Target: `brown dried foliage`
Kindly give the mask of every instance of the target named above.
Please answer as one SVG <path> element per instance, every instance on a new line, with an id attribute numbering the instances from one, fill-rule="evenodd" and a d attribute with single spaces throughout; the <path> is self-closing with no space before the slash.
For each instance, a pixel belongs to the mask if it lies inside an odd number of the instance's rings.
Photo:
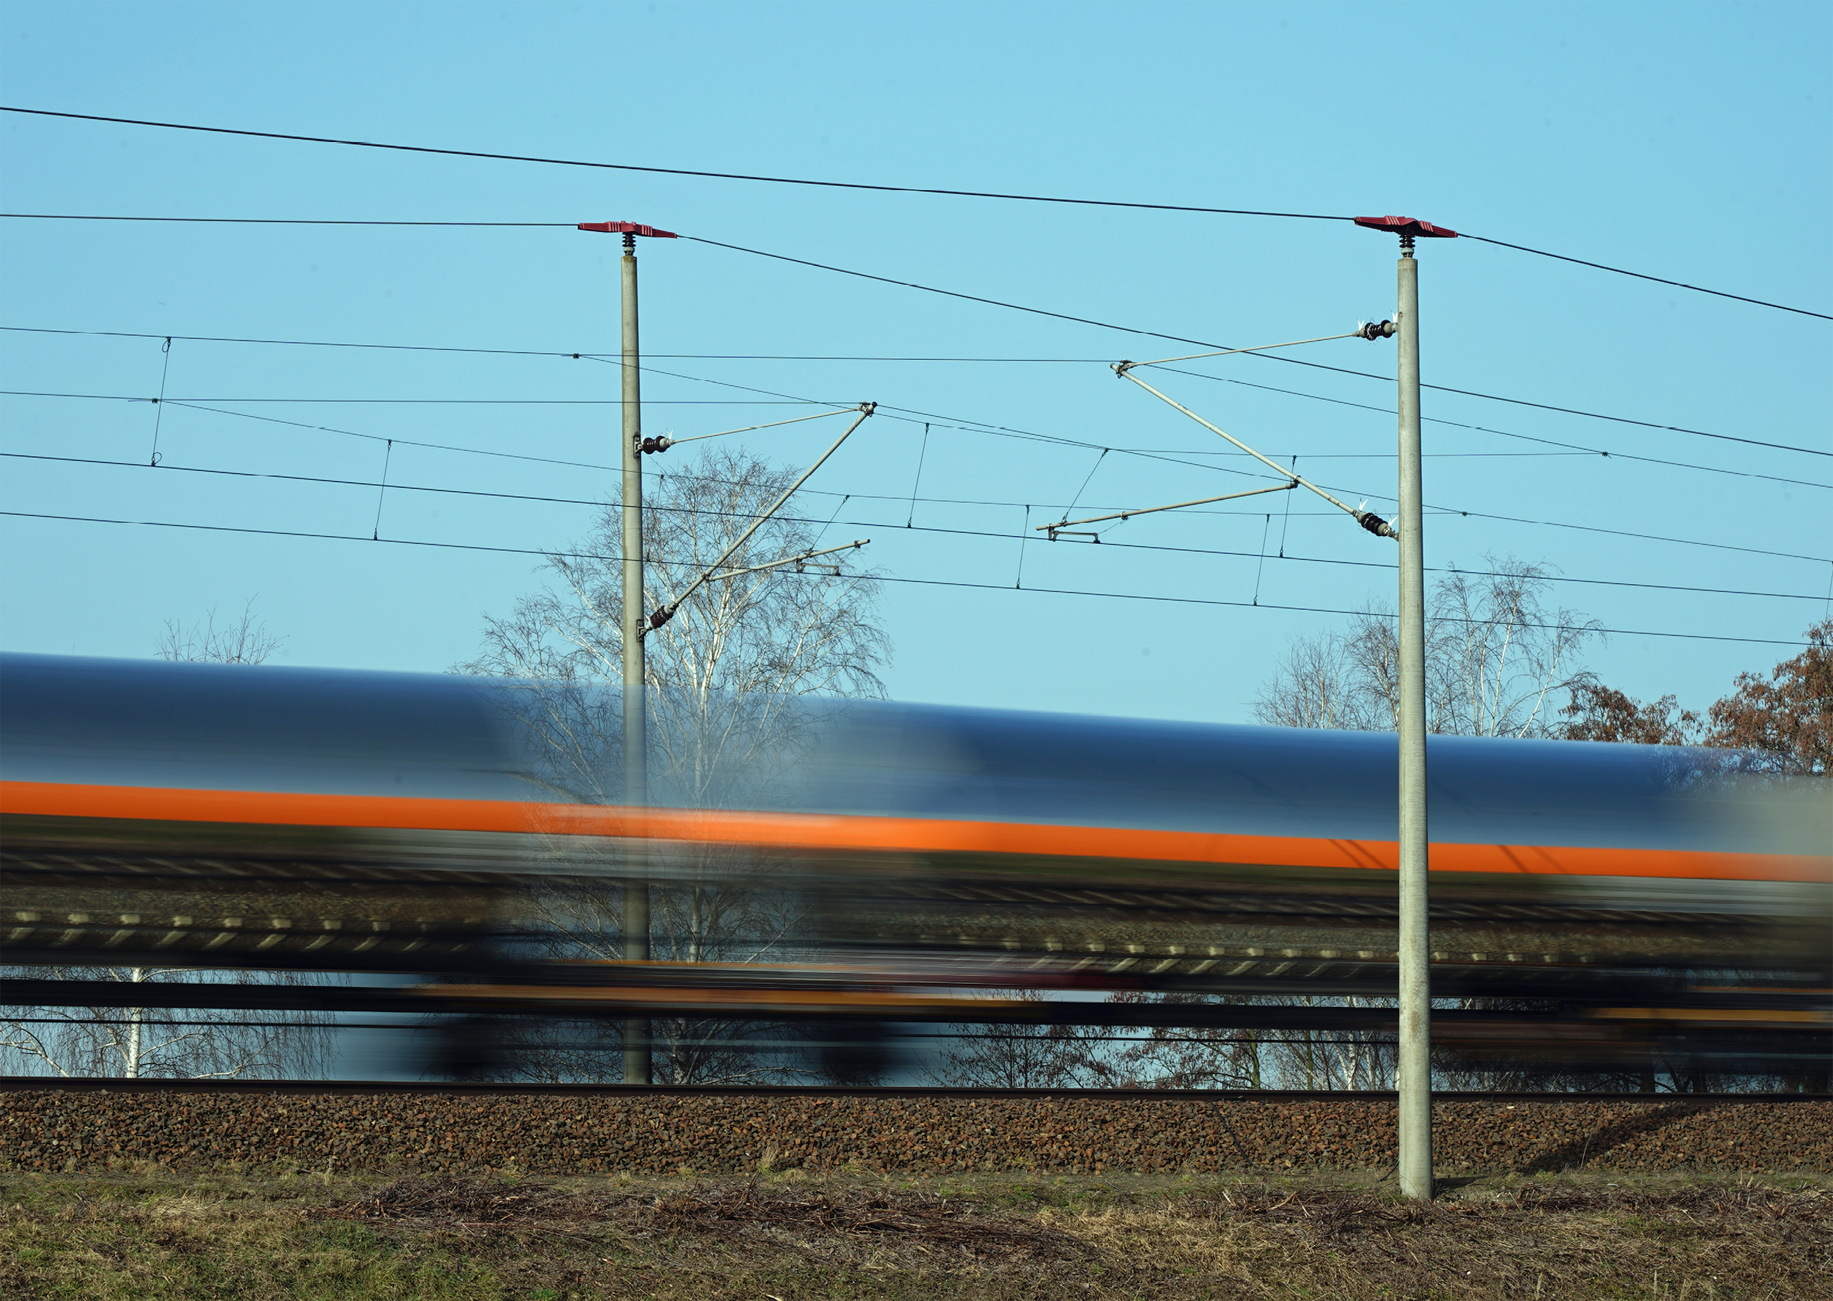
<path id="1" fill-rule="evenodd" d="M 1582 681 L 1571 686 L 1571 700 L 1560 712 L 1568 721 L 1564 726 L 1563 739 L 1656 745 L 1683 745 L 1698 744 L 1702 722 L 1697 712 L 1679 709 L 1677 698 L 1670 694 L 1646 705 L 1597 681 Z"/>
<path id="2" fill-rule="evenodd" d="M 1751 672 L 1738 675 L 1733 692 L 1710 707 L 1708 744 L 1762 750 L 1784 756 L 1793 770 L 1823 775 L 1833 771 L 1833 618 L 1807 629 L 1809 644 L 1800 654 L 1777 665 L 1767 680 Z"/>
<path id="3" fill-rule="evenodd" d="M 1733 691 L 1710 706 L 1705 717 L 1680 707 L 1672 694 L 1645 704 L 1588 676 L 1570 684 L 1570 701 L 1562 710 L 1564 739 L 1662 745 L 1702 745 L 1764 753 L 1755 766 L 1759 770 L 1821 775 L 1833 772 L 1833 618 L 1806 629 L 1808 646 L 1796 656 L 1777 664 L 1768 677 L 1746 671 L 1736 678 Z"/>

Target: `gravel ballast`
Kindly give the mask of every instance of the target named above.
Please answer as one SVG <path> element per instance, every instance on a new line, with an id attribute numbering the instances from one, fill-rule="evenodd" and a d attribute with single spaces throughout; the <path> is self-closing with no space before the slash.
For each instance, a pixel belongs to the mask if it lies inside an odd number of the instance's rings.
<path id="1" fill-rule="evenodd" d="M 531 1174 L 726 1174 L 771 1170 L 911 1172 L 1149 1173 L 1382 1169 L 1393 1163 L 1395 1106 L 1384 1099 L 1263 1101 L 1242 1099 L 744 1094 L 211 1093 L 14 1089 L 0 1093 L 0 1165 L 45 1174 L 156 1164 L 180 1171 L 226 1167 L 460 1174 L 512 1169 Z M 1833 1173 L 1833 1102 L 1516 1100 L 1439 1102 L 1435 1110 L 1435 1164 L 1441 1174 L 1573 1170 Z"/>

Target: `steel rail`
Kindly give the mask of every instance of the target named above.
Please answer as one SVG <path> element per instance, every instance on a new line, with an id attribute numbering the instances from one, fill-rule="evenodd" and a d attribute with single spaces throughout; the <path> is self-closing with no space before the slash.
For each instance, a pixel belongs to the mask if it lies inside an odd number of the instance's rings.
<path id="1" fill-rule="evenodd" d="M 806 1097 L 842 1097 L 933 1100 L 1024 1099 L 1160 1102 L 1233 1102 L 1270 1104 L 1316 1102 L 1395 1102 L 1394 1090 L 1187 1090 L 1136 1088 L 941 1088 L 910 1086 L 548 1084 L 339 1080 L 220 1080 L 89 1078 L 46 1076 L 0 1076 L 0 1094 L 29 1092 L 371 1096 L 452 1095 L 475 1096 L 717 1096 L 783 1098 Z M 1833 1093 L 1707 1093 L 1463 1091 L 1435 1091 L 1435 1103 L 1485 1102 L 1545 1104 L 1636 1102 L 1666 1105 L 1713 1106 L 1749 1103 L 1833 1103 Z"/>

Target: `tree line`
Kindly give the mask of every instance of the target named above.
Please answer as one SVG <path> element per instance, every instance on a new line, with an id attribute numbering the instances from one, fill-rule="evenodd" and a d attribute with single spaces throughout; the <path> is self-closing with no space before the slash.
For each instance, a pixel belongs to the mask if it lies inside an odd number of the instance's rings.
<path id="1" fill-rule="evenodd" d="M 1728 693 L 1700 712 L 1682 708 L 1672 693 L 1645 703 L 1606 683 L 1581 663 L 1585 649 L 1605 635 L 1598 621 L 1548 603 L 1552 574 L 1544 565 L 1490 557 L 1486 571 L 1448 573 L 1438 581 L 1429 599 L 1426 622 L 1428 731 L 1437 734 L 1718 747 L 1765 752 L 1775 770 L 1825 775 L 1833 768 L 1833 618 L 1805 629 L 1806 648 L 1766 673 L 1742 671 Z M 1373 605 L 1341 627 L 1295 638 L 1257 694 L 1252 710 L 1255 720 L 1268 725 L 1394 731 L 1399 703 L 1397 630 L 1391 610 Z"/>

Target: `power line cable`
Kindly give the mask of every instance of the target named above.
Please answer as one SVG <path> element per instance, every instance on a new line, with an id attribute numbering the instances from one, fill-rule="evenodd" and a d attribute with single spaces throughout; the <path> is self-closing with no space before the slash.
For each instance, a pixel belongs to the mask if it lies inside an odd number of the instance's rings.
<path id="1" fill-rule="evenodd" d="M 621 556 L 407 539 L 367 539 L 354 535 L 149 520 L 134 520 L 0 509 L 0 516 L 92 524 L 163 528 L 248 535 L 342 541 L 373 545 L 393 545 L 549 557 L 560 556 L 620 563 Z M 847 576 L 860 581 L 887 582 L 1001 592 L 1014 592 L 1204 606 L 1349 616 L 1366 615 L 1365 610 L 1268 604 L 1264 606 L 1212 598 L 1053 588 L 1017 588 L 1001 584 L 863 573 Z M 1766 645 L 1798 646 L 1808 644 L 1799 641 L 1637 629 L 1598 628 L 1604 634 Z M 1521 624 L 1525 627 L 1553 629 L 1558 625 Z"/>
<path id="2" fill-rule="evenodd" d="M 869 581 L 961 588 L 999 592 L 1023 591 L 1028 593 L 1205 606 L 1356 616 L 1368 615 L 1369 611 L 1271 604 L 1259 606 L 1250 603 L 1209 598 L 1035 587 L 1015 588 L 1000 584 L 876 574 L 863 574 L 856 577 Z M 1608 635 L 1647 636 L 1673 639 L 1736 642 L 1767 645 L 1802 646 L 1810 644 L 1804 641 L 1731 637 L 1726 635 L 1599 627 L 1595 631 Z M 1558 630 L 1558 625 L 1523 623 L 1516 626 L 1547 630 Z M 1456 622 L 1491 624 L 1500 621 L 1468 620 Z"/>
<path id="3" fill-rule="evenodd" d="M 209 402 L 293 405 L 442 405 L 525 406 L 530 405 L 619 406 L 622 399 L 376 398 L 201 396 L 174 397 L 16 390 L 0 390 L 0 396 L 109 400 L 162 403 L 181 406 Z M 730 405 L 809 405 L 805 399 L 787 399 L 767 402 L 701 399 L 644 399 L 645 405 L 685 406 Z"/>
<path id="4" fill-rule="evenodd" d="M 1435 513 L 1609 533 L 1646 540 L 1741 552 L 1822 563 L 1825 558 L 1710 541 L 1698 538 L 1678 538 L 1552 522 L 1533 521 L 1425 503 Z M 1101 445 L 1059 436 L 976 422 L 961 423 L 959 418 L 879 403 L 877 411 L 881 418 L 915 423 L 919 420 L 944 428 L 1051 443 L 1095 450 Z M 1138 457 L 1189 467 L 1259 478 L 1268 477 L 1241 470 L 1203 464 L 1134 449 L 1116 449 Z M 724 381 L 660 371 L 656 372 L 674 377 L 781 397 L 795 396 Z M 1372 499 L 1393 500 L 1388 494 L 1363 493 L 1358 489 L 1325 482 L 1324 487 L 1354 495 L 1365 495 Z"/>
<path id="5" fill-rule="evenodd" d="M 1833 489 L 1833 485 L 1724 467 L 1708 466 L 1582 445 L 1436 417 L 1421 417 L 1422 422 L 1478 432 L 1565 449 L 1572 454 L 1592 455 L 1725 475 L 1759 479 L 1799 486 Z M 1174 368 L 1166 368 L 1178 374 L 1209 381 L 1239 385 L 1382 414 L 1390 417 L 1394 414 L 1391 408 L 1258 384 L 1230 377 L 1211 375 Z M 1345 454 L 1308 454 L 1314 459 L 1345 459 Z M 1217 455 L 1240 455 L 1232 451 L 1211 453 Z M 1394 459 L 1394 453 L 1378 454 L 1385 459 Z M 1425 453 L 1429 456 L 1447 454 Z"/>
<path id="6" fill-rule="evenodd" d="M 1023 438 L 1037 442 L 1057 443 L 1066 447 L 1084 447 L 1090 451 L 1100 451 L 1103 443 L 1093 443 L 1057 434 L 1047 434 L 979 421 L 965 421 L 957 416 L 948 416 L 911 407 L 897 407 L 888 403 L 879 403 L 878 410 L 886 420 L 904 420 L 907 424 L 922 421 L 926 430 L 932 425 L 964 432 L 976 432 L 1009 438 Z M 1778 475 L 1763 475 L 1754 471 L 1737 471 L 1706 465 L 1695 465 L 1688 462 L 1676 462 L 1655 456 L 1638 456 L 1632 453 L 1615 453 L 1574 443 L 1565 443 L 1535 437 L 1530 434 L 1517 434 L 1499 429 L 1489 429 L 1483 425 L 1467 425 L 1461 421 L 1428 419 L 1444 425 L 1493 434 L 1533 442 L 1543 443 L 1578 453 L 1597 454 L 1606 458 L 1617 456 L 1623 460 L 1641 460 L 1650 464 L 1669 465 L 1678 469 L 1696 469 L 1705 473 L 1718 473 L 1746 478 L 1755 478 L 1801 487 L 1833 487 L 1833 484 L 1819 484 L 1814 480 Z M 1208 465 L 1181 459 L 1185 456 L 1201 456 L 1205 454 L 1216 454 L 1220 456 L 1231 453 L 1164 453 L 1143 447 L 1118 447 L 1115 451 L 1147 460 L 1159 460 L 1168 464 L 1246 476 L 1260 478 L 1251 471 L 1241 471 L 1220 465 Z M 790 394 L 784 394 L 772 388 L 759 388 L 722 379 L 709 379 L 703 376 L 690 376 L 676 370 L 661 370 L 656 367 L 655 374 L 728 388 L 736 388 L 778 398 L 795 398 Z M 1289 388 L 1274 388 L 1274 392 L 1286 392 L 1302 398 L 1312 398 L 1366 410 L 1377 410 L 1383 414 L 1391 414 L 1386 407 L 1370 407 L 1364 403 L 1353 403 L 1336 398 L 1324 398 L 1315 394 L 1305 394 Z M 1367 497 L 1380 497 L 1383 501 L 1392 499 L 1383 493 L 1367 493 Z M 1764 552 L 1770 555 L 1784 555 L 1789 559 L 1801 559 L 1785 552 Z M 609 366 L 613 363 L 606 357 L 590 357 L 590 361 L 605 361 Z M 1460 513 L 1454 508 L 1436 508 L 1443 513 Z M 1240 379 L 1223 379 L 1223 383 L 1249 383 Z M 1360 493 L 1360 489 L 1343 489 L 1352 493 Z M 1264 388 L 1268 385 L 1249 385 L 1255 388 Z M 1179 374 L 1198 374 L 1180 370 Z M 1334 484 L 1325 484 L 1325 487 L 1339 487 Z M 1637 535 L 1637 537 L 1653 537 L 1653 535 Z M 897 412 L 907 412 L 902 417 Z M 815 401 L 805 398 L 800 401 Z"/>
<path id="7" fill-rule="evenodd" d="M 1629 277 L 1825 320 L 1833 320 L 1833 315 L 1794 307 L 1660 277 L 1483 236 L 1460 232 L 1460 236 L 1474 241 Z"/>
<path id="8" fill-rule="evenodd" d="M 372 489 L 387 490 L 597 508 L 607 505 L 603 499 L 576 498 L 388 482 L 385 474 L 379 481 L 160 463 L 157 469 L 185 473 Z M 1548 581 L 1575 584 L 1755 598 L 1822 601 L 1821 595 L 1713 588 L 1629 580 L 1593 579 L 1549 574 Z M 1264 558 L 1264 541 L 1258 554 L 1228 549 L 1103 540 L 1114 549 L 1225 558 Z M 38 453 L 0 452 L 0 458 L 128 469 L 156 468 L 139 462 Z M 830 528 L 849 499 L 905 501 L 883 495 L 811 490 L 806 492 L 842 498 L 829 518 L 778 515 L 787 522 Z M 1279 558 L 1298 563 L 1394 571 L 1394 563 L 1282 554 Z M 907 524 L 900 527 L 913 532 L 990 539 L 1008 539 L 1014 536 L 1001 531 Z M 651 502 L 644 508 L 660 512 L 691 513 L 719 518 L 751 519 L 750 513 L 666 506 Z M 875 529 L 897 529 L 894 522 L 850 518 L 847 526 Z M 1501 576 L 1492 571 L 1428 567 L 1426 573 L 1454 572 L 1477 577 Z M 710 476 L 678 475 L 672 477 L 709 481 Z M 1034 508 L 1027 503 L 1007 503 L 1012 507 Z"/>
<path id="9" fill-rule="evenodd" d="M 873 192 L 1216 215 L 1233 215 L 1343 223 L 1355 221 L 1354 216 L 1072 197 L 784 177 L 511 154 L 198 125 L 0 105 L 0 110 L 28 115 L 224 135 L 456 157 L 821 188 Z M 1606 272 L 1819 319 L 1833 320 L 1833 315 L 1740 295 L 1465 232 L 1461 237 L 1527 254 L 1546 257 Z M 55 214 L 0 214 L 4 216 L 76 219 L 244 222 L 264 224 L 473 226 L 480 227 L 548 226 L 571 223 L 429 222 L 318 219 L 77 217 Z"/>
<path id="10" fill-rule="evenodd" d="M 612 472 L 615 467 L 556 458 L 442 444 L 394 437 L 391 441 L 403 445 L 463 454 Z M 262 415 L 256 413 L 227 410 L 193 404 L 174 404 L 200 412 L 320 432 L 327 432 L 372 441 L 385 441 L 385 436 Z"/>
<path id="11" fill-rule="evenodd" d="M 1820 563 L 1825 563 L 1827 558 L 1712 541 L 1701 538 L 1681 538 L 1553 521 L 1538 521 L 1427 504 L 1435 514 L 1489 519 L 1521 524 L 1605 533 L 1629 538 Z M 931 420 L 921 420 L 922 412 L 909 417 L 894 414 L 901 409 L 881 405 L 879 410 L 884 419 L 956 429 L 962 432 L 1020 438 L 1094 450 L 1100 445 L 1062 437 L 1000 427 L 951 423 L 957 418 L 933 416 Z M 396 438 L 392 442 L 427 449 L 611 472 L 615 468 L 599 464 Z M 167 400 L 172 404 L 213 414 L 376 441 L 389 441 L 384 436 L 297 421 Z M 1115 449 L 1133 455 L 1191 468 L 1247 475 L 1246 471 L 1236 471 L 1134 449 Z M 749 389 L 743 385 L 668 372 L 657 372 L 675 377 L 734 388 Z M 952 499 L 922 499 L 940 504 L 1027 505 L 1019 502 L 969 502 Z M 1331 483 L 1324 486 L 1357 495 L 1361 490 Z M 145 401 L 150 399 L 124 397 L 108 400 Z M 791 397 L 768 390 L 750 389 L 782 397 Z M 1234 512 L 1195 512 L 1222 516 Z M 791 398 L 795 401 L 814 403 L 813 399 Z"/>
<path id="12" fill-rule="evenodd" d="M 0 331 L 87 337 L 146 339 L 172 338 L 177 341 L 276 346 L 341 348 L 351 349 L 579 359 L 590 354 L 553 350 L 505 349 L 444 345 L 423 345 L 221 336 L 203 336 L 165 335 L 147 332 L 69 329 L 0 325 Z"/>
<path id="13" fill-rule="evenodd" d="M 770 175 L 723 172 L 457 149 L 187 124 L 0 105 L 0 111 L 48 117 L 224 135 L 354 147 L 401 152 L 712 179 L 718 179 L 874 192 L 991 199 L 1066 205 L 1344 222 L 1354 217 L 1335 215 L 1038 195 L 797 178 Z"/>
<path id="14" fill-rule="evenodd" d="M 1425 503 L 1435 514 L 1494 519 L 1500 521 L 1605 533 L 1654 541 L 1823 563 L 1825 558 L 1710 541 L 1702 538 L 1679 538 L 1547 521 L 1534 521 Z M 1055 435 L 1048 435 L 996 425 L 955 423 L 959 418 L 881 404 L 877 411 L 882 418 L 912 422 L 922 419 L 944 428 L 1055 443 L 1093 450 L 1099 445 Z M 1247 471 L 1232 470 L 1131 449 L 1119 449 L 1135 456 L 1193 468 L 1217 470 L 1249 477 L 1263 477 Z M 749 386 L 662 371 L 675 377 L 742 389 Z M 1355 495 L 1361 491 L 1326 482 L 1325 487 Z M 1387 495 L 1370 493 L 1368 497 L 1392 500 Z M 782 397 L 792 395 L 776 394 L 769 390 L 749 389 Z M 909 414 L 899 417 L 900 410 Z"/>
<path id="15" fill-rule="evenodd" d="M 441 227 L 464 228 L 553 228 L 576 229 L 577 223 L 548 221 L 544 222 L 357 219 L 212 217 L 184 216 L 30 213 L 0 213 L 0 218 L 78 221 L 201 224 L 330 226 L 349 227 Z"/>
<path id="16" fill-rule="evenodd" d="M 223 336 L 170 336 L 147 332 L 74 330 L 44 327 L 0 326 L 0 331 L 94 337 L 115 337 L 277 346 L 294 346 L 485 355 L 545 357 L 621 364 L 618 354 L 553 350 L 497 349 L 442 345 L 411 345 L 312 340 L 250 338 Z M 1425 385 L 1439 391 L 1592 419 L 1666 432 L 1672 432 L 1809 454 L 1833 456 L 1833 452 L 1757 440 L 1572 408 L 1435 385 Z M 1109 364 L 1107 359 L 917 358 L 754 356 L 715 354 L 649 354 L 651 359 L 763 360 L 820 361 L 998 362 L 1068 364 Z M 1204 341 L 1153 332 L 1055 313 L 938 289 L 929 291 L 1021 311 L 1038 313 L 1118 331 L 1141 334 L 1202 346 L 1217 346 Z M 1330 403 L 1392 414 L 1390 409 L 1232 378 L 1180 370 L 1176 373 Z M 1393 382 L 1391 377 L 1266 353 L 1251 353 L 1250 355 L 1386 383 Z M 929 287 L 791 258 L 781 259 L 813 267 L 919 289 Z M 1424 417 L 1427 421 L 1511 437 L 1526 438 L 1531 437 L 1434 417 Z M 1625 453 L 1606 453 L 1602 449 L 1580 448 L 1603 455 L 1630 456 Z M 777 254 L 759 253 L 763 257 L 782 258 Z M 680 376 L 692 380 L 700 377 Z M 740 246 L 720 245 L 736 249 Z M 1709 470 L 1714 467 L 1694 467 Z"/>
<path id="17" fill-rule="evenodd" d="M 1476 511 L 1468 511 L 1442 507 L 1430 507 L 1436 515 L 1455 515 L 1527 525 L 1582 531 L 1664 543 L 1696 546 L 1773 557 L 1808 561 L 1814 563 L 1828 563 L 1827 557 L 1782 552 L 1692 538 L 1680 538 L 1564 522 L 1535 520 Z"/>
<path id="18" fill-rule="evenodd" d="M 1109 330 L 1217 349 L 1230 349 L 1230 345 L 1096 320 L 881 276 L 683 234 L 680 238 L 839 274 Z M 1659 430 L 1809 454 L 1833 457 L 1833 451 L 1805 448 L 1699 430 L 1433 384 L 1421 384 L 1423 389 Z M 1392 384 L 1390 377 L 1268 352 L 1249 352 L 1246 356 Z"/>

